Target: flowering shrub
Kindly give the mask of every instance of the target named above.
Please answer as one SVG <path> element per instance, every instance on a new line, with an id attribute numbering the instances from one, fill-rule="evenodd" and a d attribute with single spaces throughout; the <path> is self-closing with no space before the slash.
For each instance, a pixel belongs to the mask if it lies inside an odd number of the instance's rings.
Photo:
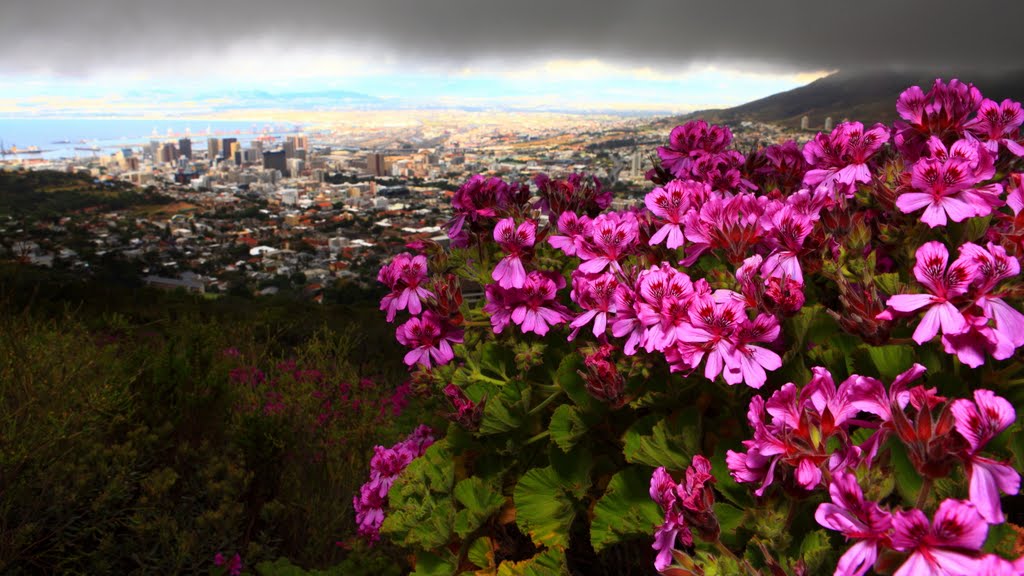
<path id="1" fill-rule="evenodd" d="M 648 177 L 655 185 L 640 205 L 610 211 L 611 197 L 595 178 L 576 174 L 563 181 L 539 176 L 531 186 L 477 175 L 454 195 L 450 249 L 420 243 L 381 269 L 380 280 L 392 291 L 381 304 L 391 322 L 403 310 L 411 316 L 395 330 L 417 382 L 431 386 L 452 404 L 449 430 L 389 484 L 390 513 L 380 526 L 382 536 L 416 551 L 416 574 L 546 573 L 787 574 L 1024 574 L 1019 492 L 1024 440 L 1014 415 L 1024 400 L 1024 367 L 1016 352 L 1024 343 L 1024 318 L 1019 311 L 1024 197 L 1020 104 L 985 100 L 972 85 L 938 80 L 927 92 L 914 86 L 899 96 L 895 127 L 846 122 L 802 145 L 784 142 L 744 155 L 733 149 L 730 129 L 697 121 L 673 129 Z M 483 285 L 483 303 L 462 300 L 459 282 Z"/>

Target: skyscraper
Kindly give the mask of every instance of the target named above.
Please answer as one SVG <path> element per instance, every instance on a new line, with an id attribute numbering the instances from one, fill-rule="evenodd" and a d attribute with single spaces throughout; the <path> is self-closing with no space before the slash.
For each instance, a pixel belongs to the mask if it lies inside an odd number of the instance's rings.
<path id="1" fill-rule="evenodd" d="M 220 155 L 224 158 L 230 160 L 234 160 L 235 148 L 238 144 L 236 138 L 224 138 L 221 140 Z"/>
<path id="2" fill-rule="evenodd" d="M 189 160 L 193 160 L 192 152 L 191 139 L 187 138 L 183 138 L 178 140 L 178 151 L 180 155 L 185 157 Z"/>
<path id="3" fill-rule="evenodd" d="M 216 138 L 209 138 L 207 145 L 208 155 L 208 159 L 211 161 L 220 155 L 220 140 Z"/>
<path id="4" fill-rule="evenodd" d="M 808 116 L 805 115 L 801 117 L 800 125 L 800 129 L 803 130 L 808 130 L 809 128 L 809 122 L 810 120 Z"/>
<path id="5" fill-rule="evenodd" d="M 384 155 L 377 153 L 371 153 L 367 155 L 367 172 L 375 176 L 384 176 L 386 173 L 385 168 Z"/>
<path id="6" fill-rule="evenodd" d="M 263 151 L 263 167 L 266 169 L 275 169 L 281 172 L 282 175 L 288 175 L 287 159 L 284 150 L 278 149 L 280 150 L 268 151 Z"/>

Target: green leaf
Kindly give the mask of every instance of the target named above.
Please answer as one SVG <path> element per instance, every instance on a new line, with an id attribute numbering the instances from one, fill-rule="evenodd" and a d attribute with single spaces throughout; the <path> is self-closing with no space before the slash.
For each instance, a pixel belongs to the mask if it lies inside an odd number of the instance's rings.
<path id="1" fill-rule="evenodd" d="M 889 443 L 894 475 L 896 480 L 896 489 L 907 505 L 915 504 L 922 485 L 922 478 L 909 459 L 903 444 L 898 439 Z"/>
<path id="2" fill-rule="evenodd" d="M 401 545 L 412 548 L 434 549 L 446 545 L 451 535 L 455 512 L 451 496 L 454 480 L 454 459 L 445 439 L 429 447 L 424 455 L 414 460 L 402 473 L 392 486 L 388 495 L 389 509 L 381 530 L 393 541 Z"/>
<path id="3" fill-rule="evenodd" d="M 580 438 L 584 437 L 588 430 L 588 426 L 580 416 L 577 408 L 566 404 L 558 406 L 552 415 L 549 428 L 551 438 L 563 452 L 569 452 Z"/>
<path id="4" fill-rule="evenodd" d="M 455 498 L 464 508 L 458 511 L 455 517 L 454 528 L 457 535 L 461 538 L 465 538 L 478 528 L 493 514 L 498 511 L 505 502 L 505 498 L 500 495 L 500 487 L 490 483 L 486 483 L 480 478 L 474 476 L 461 481 L 455 486 L 453 494 Z"/>
<path id="5" fill-rule="evenodd" d="M 555 381 L 566 393 L 574 403 L 586 410 L 594 406 L 595 400 L 586 390 L 583 380 L 578 371 L 584 368 L 582 358 L 576 353 L 570 353 L 563 358 L 555 375 Z"/>
<path id="6" fill-rule="evenodd" d="M 914 351 L 910 346 L 896 345 L 888 345 L 884 346 L 868 346 L 867 349 L 868 354 L 883 379 L 890 381 L 903 372 L 910 368 L 914 362 Z"/>
<path id="7" fill-rule="evenodd" d="M 721 530 L 721 538 L 723 542 L 728 545 L 740 546 L 742 543 L 737 537 L 737 530 L 743 526 L 745 516 L 745 512 L 739 508 L 725 502 L 714 502 L 714 511 L 719 523 Z"/>
<path id="8" fill-rule="evenodd" d="M 510 372 L 510 368 L 514 366 L 514 356 L 511 351 L 504 346 L 494 342 L 488 342 L 483 345 L 480 350 L 479 360 L 481 371 L 485 371 L 489 373 L 484 375 L 495 377 L 501 379 L 507 379 Z"/>
<path id="9" fill-rule="evenodd" d="M 800 556 L 805 562 L 807 569 L 807 573 L 814 574 L 825 572 L 824 568 L 835 564 L 830 561 L 834 553 L 834 548 L 830 540 L 829 534 L 824 530 L 817 530 L 809 533 L 804 537 L 800 547 Z"/>
<path id="10" fill-rule="evenodd" d="M 514 490 L 513 498 L 516 509 L 516 523 L 523 532 L 529 535 L 536 544 L 564 550 L 568 546 L 571 526 L 577 514 L 576 499 L 583 496 L 589 487 L 589 452 L 575 451 L 562 459 L 557 468 L 553 465 L 548 467 L 531 469 L 521 477 Z"/>
<path id="11" fill-rule="evenodd" d="M 519 562 L 504 562 L 498 567 L 497 576 L 547 576 L 568 574 L 564 553 L 558 550 L 549 549 L 527 560 Z"/>
<path id="12" fill-rule="evenodd" d="M 467 553 L 467 557 L 473 564 L 482 569 L 489 569 L 494 567 L 495 560 L 494 555 L 494 546 L 490 538 L 486 537 L 476 538 L 469 547 Z"/>
<path id="13" fill-rule="evenodd" d="M 518 381 L 513 381 L 497 390 L 497 394 L 486 402 L 479 430 L 480 434 L 484 435 L 504 433 L 519 428 L 527 411 L 527 404 L 529 396 L 528 391 L 524 391 L 524 384 Z"/>
<path id="14" fill-rule="evenodd" d="M 882 274 L 876 274 L 874 278 L 877 287 L 883 292 L 889 295 L 893 295 L 898 294 L 901 284 L 899 274 L 895 273 L 884 273 Z"/>
<path id="15" fill-rule="evenodd" d="M 608 546 L 634 538 L 650 538 L 663 519 L 658 505 L 650 498 L 649 491 L 651 472 L 647 467 L 631 466 L 617 473 L 610 481 L 603 496 L 595 504 L 590 530 L 591 542 L 595 552 L 600 552 Z"/>
<path id="16" fill-rule="evenodd" d="M 443 558 L 432 553 L 424 551 L 419 551 L 416 555 L 416 569 L 409 576 L 453 576 L 457 568 L 454 558 L 449 555 L 448 558 Z"/>
<path id="17" fill-rule="evenodd" d="M 983 237 L 988 231 L 992 216 L 986 216 L 984 217 L 976 217 L 967 219 L 962 225 L 963 229 L 961 237 L 961 244 L 967 242 L 974 242 Z"/>
<path id="18" fill-rule="evenodd" d="M 699 450 L 700 430 L 700 415 L 696 407 L 689 407 L 667 418 L 663 418 L 657 415 L 650 415 L 637 421 L 628 429 L 623 438 L 624 443 L 623 454 L 628 462 L 648 465 L 654 467 L 663 466 L 670 470 L 683 470 L 689 465 L 691 457 Z"/>

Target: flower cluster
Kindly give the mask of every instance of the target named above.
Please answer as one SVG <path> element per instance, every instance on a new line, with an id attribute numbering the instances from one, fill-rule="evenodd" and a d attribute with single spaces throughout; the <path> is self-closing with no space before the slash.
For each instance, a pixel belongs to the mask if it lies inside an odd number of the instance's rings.
<path id="1" fill-rule="evenodd" d="M 928 294 L 898 294 L 889 298 L 886 305 L 891 309 L 882 313 L 884 318 L 891 318 L 894 312 L 908 314 L 922 309 L 926 310 L 913 335 L 914 341 L 920 344 L 930 341 L 941 331 L 943 349 L 970 367 L 983 365 L 986 355 L 998 360 L 1008 359 L 1024 342 L 1024 316 L 1004 301 L 1005 292 L 999 290 L 1000 282 L 1020 274 L 1020 261 L 1009 255 L 1003 247 L 989 242 L 987 248 L 968 242 L 959 247 L 959 257 L 952 264 L 948 264 L 949 252 L 944 244 L 932 241 L 917 249 L 913 273 L 918 282 L 927 290 Z"/>
<path id="2" fill-rule="evenodd" d="M 414 459 L 422 455 L 435 440 L 432 431 L 429 427 L 421 425 L 405 439 L 389 448 L 377 445 L 373 448 L 375 453 L 370 462 L 370 479 L 360 489 L 358 495 L 353 497 L 353 502 L 359 534 L 364 537 L 371 543 L 376 542 L 380 536 L 379 532 L 385 516 L 384 508 L 389 490 L 397 477 Z"/>
<path id="3" fill-rule="evenodd" d="M 656 569 L 662 570 L 670 565 L 673 550 L 679 542 L 688 547 L 693 545 L 693 530 L 705 541 L 713 542 L 719 540 L 720 526 L 714 512 L 714 494 L 711 485 L 716 481 L 711 473 L 711 463 L 704 457 L 696 454 L 686 472 L 684 482 L 676 484 L 663 466 L 656 469 L 652 476 L 650 484 L 650 496 L 661 508 L 664 513 L 664 521 L 655 534 L 655 541 L 652 547 L 658 552 L 655 564 Z"/>
<path id="4" fill-rule="evenodd" d="M 230 576 L 240 576 L 244 568 L 243 562 L 239 554 L 237 553 L 228 561 L 220 551 L 214 557 L 214 565 L 227 571 Z"/>
<path id="5" fill-rule="evenodd" d="M 463 330 L 457 326 L 462 319 L 457 307 L 461 302 L 461 293 L 448 277 L 437 280 L 437 290 L 431 291 L 424 286 L 429 282 L 427 257 L 422 254 L 414 256 L 408 253 L 401 253 L 380 269 L 377 280 L 392 290 L 381 300 L 380 309 L 387 312 L 387 322 L 394 321 L 396 313 L 401 310 L 407 310 L 414 316 L 396 329 L 396 338 L 400 343 L 410 348 L 404 359 L 407 366 L 419 364 L 429 368 L 433 365 L 442 365 L 451 361 L 454 355 L 450 344 L 462 342 Z"/>

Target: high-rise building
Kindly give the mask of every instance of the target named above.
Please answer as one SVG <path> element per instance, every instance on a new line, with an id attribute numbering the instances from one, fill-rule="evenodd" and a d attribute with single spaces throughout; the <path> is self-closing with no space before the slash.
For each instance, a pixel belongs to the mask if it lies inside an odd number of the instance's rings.
<path id="1" fill-rule="evenodd" d="M 182 155 L 189 160 L 193 160 L 192 152 L 191 139 L 187 138 L 183 138 L 178 140 L 178 151 L 181 157 Z"/>
<path id="2" fill-rule="evenodd" d="M 230 160 L 234 159 L 235 148 L 237 145 L 237 138 L 224 138 L 221 140 L 220 155 L 224 158 Z"/>
<path id="3" fill-rule="evenodd" d="M 284 150 L 267 151 L 263 151 L 263 167 L 266 169 L 275 169 L 281 172 L 282 175 L 288 175 L 287 159 Z"/>
<path id="4" fill-rule="evenodd" d="M 367 155 L 367 172 L 375 176 L 382 176 L 387 175 L 384 156 L 378 153 L 371 153 Z"/>
<path id="5" fill-rule="evenodd" d="M 208 159 L 211 161 L 220 155 L 221 149 L 220 144 L 220 140 L 216 138 L 209 138 L 207 145 L 208 155 Z"/>
<path id="6" fill-rule="evenodd" d="M 299 149 L 305 150 L 308 149 L 308 138 L 302 134 L 296 135 L 288 136 L 287 141 L 293 145 L 294 149 L 298 150 Z"/>
<path id="7" fill-rule="evenodd" d="M 831 116 L 827 117 L 826 118 L 824 124 L 824 130 L 827 132 L 831 132 L 833 128 L 833 120 Z"/>
<path id="8" fill-rule="evenodd" d="M 808 116 L 804 115 L 801 119 L 800 124 L 800 129 L 803 130 L 809 130 L 809 124 L 810 120 Z"/>

